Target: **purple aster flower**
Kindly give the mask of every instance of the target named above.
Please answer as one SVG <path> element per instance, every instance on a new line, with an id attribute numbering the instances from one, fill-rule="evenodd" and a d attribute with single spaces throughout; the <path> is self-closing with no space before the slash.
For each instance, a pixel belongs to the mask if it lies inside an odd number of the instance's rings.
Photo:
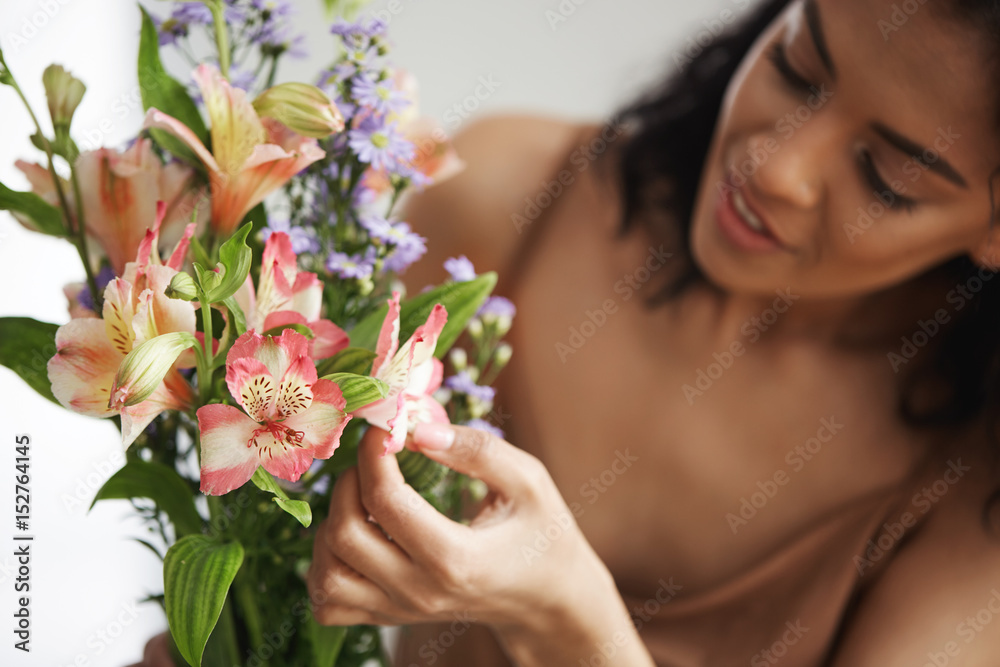
<path id="1" fill-rule="evenodd" d="M 374 37 L 382 35 L 385 31 L 387 27 L 386 23 L 379 19 L 371 19 L 366 23 L 365 18 L 352 23 L 340 18 L 331 27 L 331 33 L 338 35 L 344 38 L 355 37 Z"/>
<path id="2" fill-rule="evenodd" d="M 83 288 L 77 295 L 76 299 L 79 305 L 85 308 L 96 312 L 95 303 L 88 284 L 85 283 Z M 109 266 L 105 266 L 95 277 L 96 286 L 99 292 L 103 292 L 108 283 L 116 277 L 114 271 Z"/>
<path id="3" fill-rule="evenodd" d="M 376 256 L 374 248 L 369 247 L 363 257 L 359 254 L 351 255 L 339 252 L 333 252 L 329 255 L 326 266 L 329 271 L 336 274 L 342 278 L 353 278 L 362 280 L 372 277 Z"/>
<path id="4" fill-rule="evenodd" d="M 476 278 L 476 273 L 472 262 L 463 255 L 457 258 L 449 258 L 444 263 L 444 267 L 454 281 L 459 282 L 471 281 Z"/>
<path id="5" fill-rule="evenodd" d="M 476 315 L 483 317 L 488 316 L 499 317 L 508 317 L 512 319 L 516 313 L 516 308 L 513 303 L 504 297 L 495 296 L 488 298 Z"/>
<path id="6" fill-rule="evenodd" d="M 485 431 L 494 435 L 502 439 L 506 437 L 503 431 L 497 427 L 482 419 L 474 419 L 469 421 L 465 422 L 465 426 Z"/>
<path id="7" fill-rule="evenodd" d="M 298 226 L 293 227 L 288 219 L 280 218 L 272 218 L 265 229 L 261 231 L 263 241 L 266 242 L 273 232 L 283 232 L 289 235 L 293 251 L 297 254 L 318 252 L 320 248 L 315 230 L 310 228 Z"/>
<path id="8" fill-rule="evenodd" d="M 369 72 L 357 78 L 352 89 L 352 95 L 358 103 L 370 108 L 380 115 L 387 115 L 391 113 L 399 113 L 406 109 L 410 103 L 402 92 L 394 89 L 388 80 L 377 81 Z"/>
<path id="9" fill-rule="evenodd" d="M 358 128 L 349 132 L 349 145 L 361 162 L 368 164 L 378 170 L 391 171 L 413 159 L 415 150 L 413 144 L 405 139 L 398 131 L 395 123 L 382 126 L 378 119 L 370 116 L 362 122 Z"/>
<path id="10" fill-rule="evenodd" d="M 446 387 L 456 392 L 465 394 L 474 399 L 484 402 L 490 402 L 494 399 L 495 391 L 492 387 L 477 385 L 468 372 L 463 370 L 457 374 L 446 379 L 444 383 Z"/>
<path id="11" fill-rule="evenodd" d="M 398 273 L 403 273 L 407 267 L 421 258 L 426 253 L 426 239 L 412 232 L 406 223 L 396 223 L 393 227 L 394 234 L 398 234 L 399 240 L 386 256 L 384 265 L 386 270 Z"/>
<path id="12" fill-rule="evenodd" d="M 157 28 L 159 35 L 159 46 L 176 45 L 178 39 L 188 35 L 188 25 L 171 18 L 164 20 L 152 17 L 152 19 Z"/>
<path id="13" fill-rule="evenodd" d="M 213 20 L 211 11 L 206 4 L 200 1 L 192 2 L 179 2 L 171 14 L 171 18 L 181 23 L 188 25 L 196 24 L 207 25 L 211 25 Z"/>

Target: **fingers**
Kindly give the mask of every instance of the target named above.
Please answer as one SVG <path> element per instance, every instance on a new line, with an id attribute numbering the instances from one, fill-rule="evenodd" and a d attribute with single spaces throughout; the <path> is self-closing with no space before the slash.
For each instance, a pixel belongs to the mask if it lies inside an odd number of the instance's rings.
<path id="1" fill-rule="evenodd" d="M 367 510 L 401 548 L 415 561 L 423 565 L 440 563 L 442 558 L 468 537 L 469 528 L 453 521 L 441 514 L 405 482 L 395 457 L 391 455 L 383 456 L 386 431 L 372 427 L 361 442 L 358 453 L 358 466 L 362 504 Z"/>
<path id="2" fill-rule="evenodd" d="M 372 623 L 383 625 L 400 624 L 406 622 L 399 610 L 376 584 L 362 576 L 331 553 L 327 552 L 315 557 L 306 576 L 313 613 L 317 621 L 324 625 L 350 625 Z"/>
<path id="3" fill-rule="evenodd" d="M 415 569 L 408 555 L 385 535 L 379 525 L 369 520 L 369 513 L 362 504 L 357 468 L 352 467 L 340 475 L 332 492 L 329 517 L 320 530 L 317 538 L 329 552 L 362 576 L 372 581 L 383 590 L 392 591 L 396 582 L 412 581 L 415 574 Z"/>
<path id="4" fill-rule="evenodd" d="M 437 423 L 421 423 L 415 429 L 412 440 L 413 447 L 430 458 L 460 472 L 481 480 L 492 490 L 511 498 L 526 498 L 554 486 L 545 467 L 537 458 L 485 431 L 468 427 Z"/>
<path id="5" fill-rule="evenodd" d="M 142 667 L 175 667 L 170 655 L 169 646 L 169 637 L 167 633 L 162 633 L 155 636 L 148 641 L 144 651 Z"/>

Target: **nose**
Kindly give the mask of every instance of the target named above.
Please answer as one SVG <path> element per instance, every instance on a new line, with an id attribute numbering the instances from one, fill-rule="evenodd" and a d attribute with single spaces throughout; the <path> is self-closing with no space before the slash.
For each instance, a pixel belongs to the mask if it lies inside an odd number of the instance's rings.
<path id="1" fill-rule="evenodd" d="M 823 195 L 824 167 L 829 164 L 832 146 L 823 140 L 821 129 L 802 127 L 787 139 L 768 132 L 755 133 L 748 138 L 747 151 L 758 164 L 755 174 L 747 180 L 749 187 L 759 200 L 781 202 L 793 207 L 805 210 L 813 209 L 820 205 Z"/>

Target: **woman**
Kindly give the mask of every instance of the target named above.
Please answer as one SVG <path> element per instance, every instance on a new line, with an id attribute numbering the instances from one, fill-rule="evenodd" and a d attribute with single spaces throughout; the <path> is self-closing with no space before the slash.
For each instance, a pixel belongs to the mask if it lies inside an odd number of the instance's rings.
<path id="1" fill-rule="evenodd" d="M 325 624 L 416 624 L 403 632 L 397 665 L 986 665 L 1000 650 L 1000 554 L 992 524 L 1000 290 L 991 188 L 997 165 L 995 66 L 1000 4 L 986 1 L 776 0 L 751 7 L 735 2 L 736 30 L 676 56 L 683 69 L 665 91 L 627 110 L 622 125 L 580 126 L 532 118 L 495 118 L 468 128 L 456 141 L 468 171 L 410 201 L 408 219 L 428 236 L 432 254 L 406 276 L 411 291 L 438 279 L 439 259 L 466 253 L 480 270 L 498 270 L 519 313 L 511 336 L 516 355 L 502 378 L 494 420 L 512 444 L 468 429 L 419 427 L 409 446 L 486 482 L 492 492 L 469 527 L 444 520 L 403 484 L 393 458 L 379 458 L 381 431 L 370 431 L 357 467 L 337 481 L 329 519 L 318 531 L 309 583 L 317 617 Z"/>

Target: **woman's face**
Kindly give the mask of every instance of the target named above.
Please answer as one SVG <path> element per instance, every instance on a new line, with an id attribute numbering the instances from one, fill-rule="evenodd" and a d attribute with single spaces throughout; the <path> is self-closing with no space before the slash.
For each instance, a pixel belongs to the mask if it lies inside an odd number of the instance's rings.
<path id="1" fill-rule="evenodd" d="M 957 255 L 968 254 L 980 264 L 995 266 L 1000 258 L 1000 242 L 989 248 L 989 176 L 999 161 L 995 138 L 995 92 L 977 34 L 954 21 L 940 19 L 927 3 L 880 0 L 794 0 L 755 43 L 729 85 L 702 177 L 694 214 L 691 248 L 700 267 L 717 284 L 736 293 L 753 294 L 788 288 L 805 297 L 852 297 L 897 284 Z"/>

